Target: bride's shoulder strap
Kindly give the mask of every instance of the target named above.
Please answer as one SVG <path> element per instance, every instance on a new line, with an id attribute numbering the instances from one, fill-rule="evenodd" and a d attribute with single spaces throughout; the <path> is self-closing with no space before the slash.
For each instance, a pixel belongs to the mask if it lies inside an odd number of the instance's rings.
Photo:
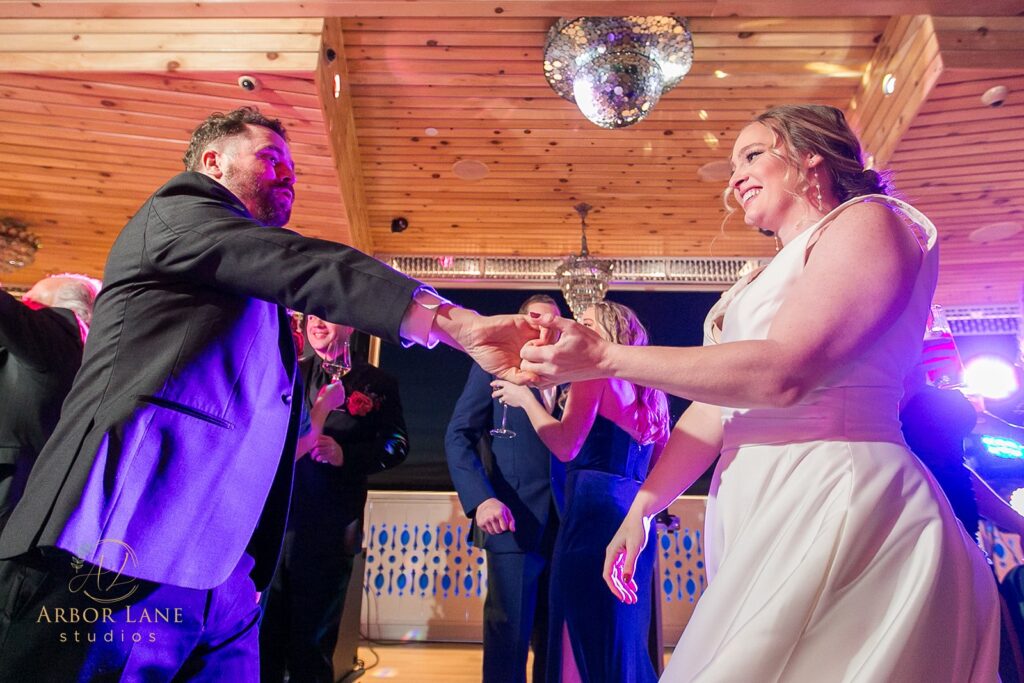
<path id="1" fill-rule="evenodd" d="M 878 194 L 869 194 L 855 197 L 850 199 L 836 207 L 820 220 L 812 230 L 814 234 L 808 241 L 807 252 L 812 247 L 823 228 L 831 223 L 835 217 L 851 206 L 864 202 L 873 202 L 883 204 L 896 210 L 902 221 L 914 234 L 923 251 L 930 251 L 937 241 L 937 230 L 930 219 L 910 204 L 900 199 L 886 195 Z"/>

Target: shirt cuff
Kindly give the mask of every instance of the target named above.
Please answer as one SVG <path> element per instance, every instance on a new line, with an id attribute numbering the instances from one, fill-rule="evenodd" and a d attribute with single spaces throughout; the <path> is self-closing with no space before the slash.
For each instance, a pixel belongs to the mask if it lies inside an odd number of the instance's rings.
<path id="1" fill-rule="evenodd" d="M 432 288 L 424 285 L 415 290 L 413 297 L 402 319 L 399 331 L 403 347 L 407 348 L 416 344 L 432 349 L 439 341 L 433 331 L 433 324 L 439 307 L 443 304 L 451 304 L 451 302 L 437 294 Z"/>

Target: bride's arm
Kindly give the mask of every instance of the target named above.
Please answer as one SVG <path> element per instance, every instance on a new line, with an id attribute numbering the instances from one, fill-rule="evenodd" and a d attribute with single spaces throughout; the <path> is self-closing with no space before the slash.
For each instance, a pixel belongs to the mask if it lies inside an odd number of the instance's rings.
<path id="1" fill-rule="evenodd" d="M 655 515 L 664 509 L 704 473 L 720 452 L 722 443 L 721 408 L 707 404 L 693 402 L 682 415 L 673 429 L 667 444 L 634 500 L 629 513 L 647 517 Z"/>
<path id="2" fill-rule="evenodd" d="M 913 235 L 890 209 L 879 204 L 866 202 L 849 207 L 821 234 L 799 278 L 794 282 L 775 316 L 766 339 L 734 342 L 699 348 L 640 347 L 608 344 L 586 328 L 564 319 L 540 318 L 540 326 L 556 328 L 562 335 L 557 343 L 550 345 L 528 344 L 522 351 L 524 369 L 538 373 L 547 383 L 599 377 L 615 377 L 704 403 L 744 407 L 792 405 L 820 383 L 825 374 L 850 360 L 902 312 L 912 291 L 921 260 L 921 251 Z"/>
<path id="3" fill-rule="evenodd" d="M 705 472 L 721 450 L 722 440 L 722 426 L 719 407 L 694 402 L 679 419 L 663 452 L 635 498 L 619 529 L 607 547 L 604 569 L 604 578 L 610 589 L 621 600 L 630 604 L 635 603 L 637 586 L 633 578 L 637 558 L 645 546 L 652 517 L 665 508 Z"/>

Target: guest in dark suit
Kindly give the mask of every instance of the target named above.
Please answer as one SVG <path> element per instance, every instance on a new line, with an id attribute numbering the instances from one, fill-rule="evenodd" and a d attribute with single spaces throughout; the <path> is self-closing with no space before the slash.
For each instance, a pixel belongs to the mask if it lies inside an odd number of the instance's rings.
<path id="1" fill-rule="evenodd" d="M 184 157 L 187 171 L 173 178 L 142 205 L 112 245 L 81 367 L 54 433 L 37 460 L 22 498 L 0 537 L 0 574 L 0 671 L 10 678 L 46 680 L 183 680 L 250 681 L 258 679 L 257 590 L 267 585 L 275 566 L 286 522 L 301 402 L 294 346 L 284 306 L 354 325 L 388 340 L 432 344 L 440 341 L 466 350 L 489 369 L 518 378 L 519 348 L 535 332 L 514 316 L 484 318 L 442 300 L 419 283 L 344 245 L 300 236 L 277 226 L 287 224 L 294 196 L 294 168 L 282 124 L 245 108 L 209 117 L 195 132 Z"/>
<path id="2" fill-rule="evenodd" d="M 408 456 L 408 437 L 396 380 L 389 374 L 358 358 L 342 380 L 348 398 L 342 409 L 328 414 L 318 439 L 307 457 L 300 458 L 296 465 L 294 491 L 281 558 L 267 597 L 260 632 L 261 680 L 265 683 L 283 681 L 287 670 L 291 683 L 335 683 L 332 659 L 355 555 L 360 551 L 363 511 L 367 496 L 367 475 L 399 465 Z M 312 407 L 320 389 L 331 381 L 321 362 L 334 361 L 354 330 L 350 327 L 334 324 L 310 314 L 305 327 L 313 353 L 298 362 L 308 406 Z"/>
<path id="3" fill-rule="evenodd" d="M 0 290 L 0 392 L 4 405 L 0 413 L 0 528 L 21 496 L 29 473 L 40 451 L 56 425 L 62 405 L 80 365 L 85 338 L 100 282 L 84 275 L 62 274 L 40 280 L 19 301 L 7 292 Z"/>
<path id="4" fill-rule="evenodd" d="M 561 492 L 562 465 L 554 461 L 548 448 L 541 442 L 522 408 L 508 408 L 507 425 L 517 435 L 513 438 L 492 438 L 488 431 L 501 424 L 503 406 L 491 398 L 493 377 L 478 366 L 473 366 L 448 426 L 445 445 L 450 474 L 466 515 L 472 519 L 473 544 L 485 550 L 489 583 L 484 608 L 483 683 L 525 683 L 527 654 L 532 644 L 534 652 L 533 682 L 544 682 L 547 629 L 547 596 L 549 568 L 558 519 L 553 491 Z M 526 300 L 519 313 L 560 315 L 557 303 L 548 295 L 536 295 Z M 557 409 L 554 390 L 543 395 L 534 389 L 549 411 Z"/>

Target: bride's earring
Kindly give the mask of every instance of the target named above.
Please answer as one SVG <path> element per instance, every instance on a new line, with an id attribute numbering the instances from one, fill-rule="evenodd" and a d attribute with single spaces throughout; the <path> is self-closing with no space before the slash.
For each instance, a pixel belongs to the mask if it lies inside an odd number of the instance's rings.
<path id="1" fill-rule="evenodd" d="M 819 211 L 824 212 L 824 206 L 820 180 L 817 171 L 815 171 L 814 176 L 814 182 L 816 193 L 816 199 L 817 207 Z"/>

